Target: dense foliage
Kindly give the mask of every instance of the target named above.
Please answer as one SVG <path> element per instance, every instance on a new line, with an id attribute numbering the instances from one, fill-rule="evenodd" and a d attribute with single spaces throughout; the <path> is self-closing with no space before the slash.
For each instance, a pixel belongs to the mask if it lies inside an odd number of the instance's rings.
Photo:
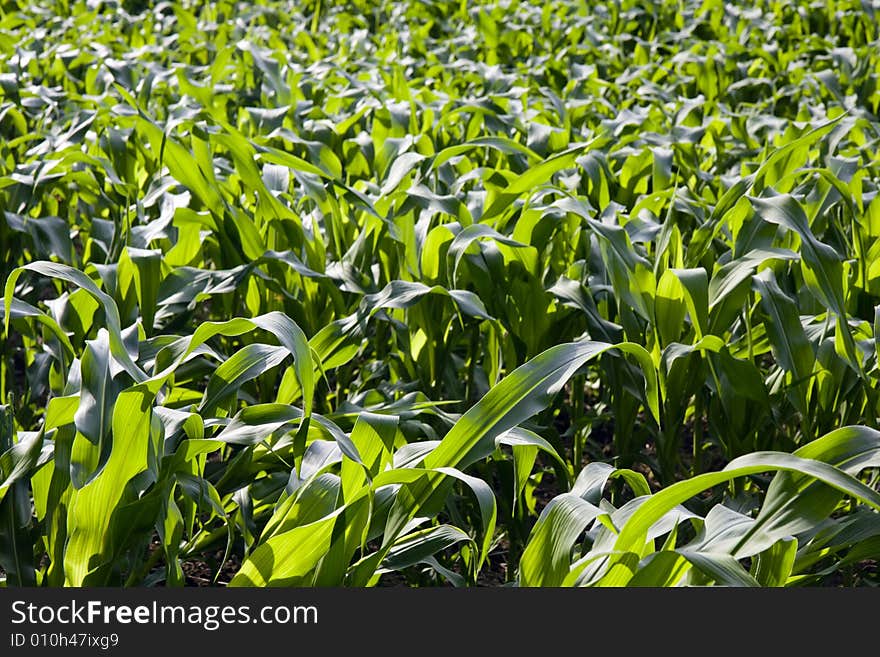
<path id="1" fill-rule="evenodd" d="M 880 389 L 880 49 L 877 0 L 701 1 L 292 2 L 52 0 L 0 0 L 0 266 L 4 283 L 0 455 L 0 561 L 7 585 L 477 585 L 855 585 L 878 582 L 873 565 L 880 555 Z"/>

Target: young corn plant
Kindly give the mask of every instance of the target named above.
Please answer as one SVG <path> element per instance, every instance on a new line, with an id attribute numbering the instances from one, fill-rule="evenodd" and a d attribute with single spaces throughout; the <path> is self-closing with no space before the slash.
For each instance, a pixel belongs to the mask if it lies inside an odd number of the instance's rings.
<path id="1" fill-rule="evenodd" d="M 51 1 L 6 0 L 0 12 L 0 221 L 3 329 L 0 354 L 0 581 L 7 586 L 447 586 L 763 586 L 876 585 L 880 398 L 880 66 L 876 5 L 854 0 L 823 3 L 636 2 L 418 2 L 358 0 L 354 3 Z"/>

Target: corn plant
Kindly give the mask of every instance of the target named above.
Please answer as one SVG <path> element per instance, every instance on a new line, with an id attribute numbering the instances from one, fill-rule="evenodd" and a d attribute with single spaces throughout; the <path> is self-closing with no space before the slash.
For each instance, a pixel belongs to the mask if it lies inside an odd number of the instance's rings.
<path id="1" fill-rule="evenodd" d="M 0 220 L 3 330 L 0 346 L 0 577 L 7 586 L 270 586 L 569 586 L 798 586 L 875 584 L 880 545 L 880 393 L 880 64 L 876 2 L 597 2 L 302 2 L 54 0 L 39 5 L 10 0 L 0 3 Z"/>

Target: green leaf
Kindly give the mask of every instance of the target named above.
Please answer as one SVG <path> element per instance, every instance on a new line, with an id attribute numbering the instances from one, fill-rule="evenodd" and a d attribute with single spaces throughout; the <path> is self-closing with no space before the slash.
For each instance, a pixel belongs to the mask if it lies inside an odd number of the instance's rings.
<path id="1" fill-rule="evenodd" d="M 136 382 L 146 381 L 147 376 L 134 362 L 126 349 L 122 334 L 122 327 L 117 307 L 112 298 L 100 290 L 90 278 L 81 272 L 69 266 L 50 262 L 41 261 L 26 264 L 12 271 L 6 283 L 4 295 L 6 330 L 8 334 L 11 307 L 16 280 L 26 271 L 31 271 L 70 282 L 87 291 L 102 305 L 104 311 L 106 327 L 109 333 L 110 351 L 114 358 Z"/>
<path id="2" fill-rule="evenodd" d="M 18 443 L 14 443 L 14 420 L 11 407 L 3 404 L 0 409 L 0 465 L 4 479 L 0 501 L 0 564 L 6 572 L 6 585 L 23 586 L 33 586 L 37 583 L 34 560 L 34 547 L 29 536 L 31 517 L 28 481 L 23 478 L 24 473 L 23 469 L 30 467 L 34 448 L 38 448 L 42 443 L 42 432 L 34 438 Z"/>
<path id="3" fill-rule="evenodd" d="M 136 385 L 120 393 L 113 408 L 112 429 L 113 449 L 100 472 L 84 486 L 72 494 L 68 514 L 67 533 L 68 539 L 65 551 L 65 584 L 72 586 L 103 584 L 107 575 L 106 569 L 112 564 L 107 562 L 110 539 L 106 532 L 113 514 L 126 497 L 127 484 L 137 475 L 147 469 L 150 435 L 152 428 L 152 403 L 159 386 L 154 382 Z"/>
<path id="4" fill-rule="evenodd" d="M 411 533 L 398 539 L 390 549 L 382 564 L 382 569 L 395 570 L 400 570 L 425 561 L 429 557 L 449 548 L 458 543 L 473 541 L 468 534 L 457 528 L 450 525 L 439 525 Z"/>
<path id="5" fill-rule="evenodd" d="M 531 533 L 520 562 L 519 582 L 521 586 L 561 586 L 569 571 L 571 560 L 571 552 L 576 540 L 596 518 L 602 511 L 597 507 L 574 494 L 562 494 L 552 499 L 544 509 Z"/>
<path id="6" fill-rule="evenodd" d="M 775 452 L 755 452 L 735 459 L 719 472 L 708 473 L 674 484 L 650 497 L 633 515 L 622 528 L 614 546 L 616 554 L 625 554 L 642 543 L 649 527 L 668 511 L 706 489 L 738 477 L 765 472 L 769 470 L 786 470 L 802 476 L 796 480 L 795 484 L 815 479 L 838 491 L 852 496 L 880 510 L 880 495 L 852 476 L 832 465 L 810 458 Z M 863 439 L 864 432 L 870 431 L 875 450 L 880 433 L 861 427 L 848 427 L 832 433 L 831 443 L 835 447 Z M 741 539 L 737 555 L 748 545 L 748 536 L 757 535 L 765 541 L 768 534 L 759 532 L 763 528 L 756 523 L 745 539 Z M 619 569 L 617 578 L 609 580 L 622 584 L 629 578 Z M 779 517 L 775 510 L 767 516 L 775 519 Z M 785 492 L 791 494 L 790 484 Z M 612 565 L 612 579 L 615 571 Z"/>
<path id="7" fill-rule="evenodd" d="M 825 307 L 835 313 L 837 320 L 837 331 L 845 347 L 845 355 L 856 372 L 862 373 L 861 364 L 856 353 L 855 343 L 846 323 L 847 314 L 845 305 L 844 284 L 842 257 L 831 247 L 817 239 L 811 229 L 806 215 L 798 202 L 788 194 L 767 198 L 749 198 L 756 210 L 764 220 L 781 226 L 798 234 L 801 240 L 801 259 L 807 285 Z"/>
<path id="8" fill-rule="evenodd" d="M 245 383 L 257 377 L 280 364 L 290 353 L 286 347 L 275 347 L 263 344 L 251 344 L 244 347 L 218 367 L 211 376 L 203 400 L 199 406 L 199 411 L 207 415 L 211 415 L 216 406 L 222 403 L 230 396 L 236 394 Z"/>
<path id="9" fill-rule="evenodd" d="M 813 370 L 815 356 L 800 320 L 795 303 L 779 288 L 772 269 L 767 269 L 753 278 L 754 287 L 761 295 L 761 307 L 770 320 L 764 323 L 774 355 L 779 363 L 786 371 L 790 372 L 801 391 L 801 412 L 806 413 L 806 386 L 802 382 L 808 381 Z"/>
<path id="10" fill-rule="evenodd" d="M 230 582 L 230 586 L 301 586 L 310 584 L 310 576 L 322 557 L 329 551 L 336 519 L 346 507 L 341 507 L 331 514 L 316 521 L 273 536 L 254 550 Z"/>
<path id="11" fill-rule="evenodd" d="M 598 342 L 587 341 L 560 345 L 549 349 L 512 372 L 461 417 L 436 448 L 425 459 L 426 468 L 455 467 L 461 469 L 492 453 L 495 448 L 494 440 L 500 434 L 536 414 L 548 404 L 572 375 L 585 363 L 610 350 L 616 349 L 635 356 L 644 369 L 648 408 L 655 417 L 659 417 L 658 384 L 650 356 L 641 346 L 630 343 L 614 345 Z"/>

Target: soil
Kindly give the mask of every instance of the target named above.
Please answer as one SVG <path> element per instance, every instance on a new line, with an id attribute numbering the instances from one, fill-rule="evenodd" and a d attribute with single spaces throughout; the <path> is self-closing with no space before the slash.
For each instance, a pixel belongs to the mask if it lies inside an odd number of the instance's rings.
<path id="1" fill-rule="evenodd" d="M 185 579 L 185 586 L 192 587 L 227 586 L 241 566 L 237 555 L 232 555 L 223 565 L 216 583 L 213 580 L 216 570 L 205 561 L 200 559 L 188 559 L 181 564 Z M 213 557 L 218 563 L 223 556 L 223 551 L 218 551 Z"/>
<path id="2" fill-rule="evenodd" d="M 181 566 L 184 576 L 184 587 L 198 587 L 227 586 L 241 566 L 238 555 L 233 554 L 223 565 L 215 583 L 216 565 L 223 559 L 224 550 L 218 550 L 207 556 L 210 560 L 194 557 L 182 561 Z M 151 573 L 161 572 L 164 574 L 164 560 L 161 554 L 153 556 L 155 552 L 161 550 L 161 544 L 159 538 L 155 534 L 149 548 L 148 560 L 158 557 L 158 565 L 152 568 Z"/>

